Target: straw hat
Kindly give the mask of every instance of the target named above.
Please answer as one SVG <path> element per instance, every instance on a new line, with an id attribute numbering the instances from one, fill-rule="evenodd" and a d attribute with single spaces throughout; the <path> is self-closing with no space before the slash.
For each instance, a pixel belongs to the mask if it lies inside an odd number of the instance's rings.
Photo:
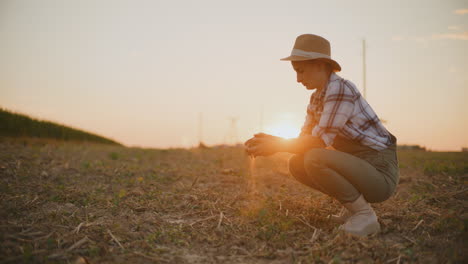
<path id="1" fill-rule="evenodd" d="M 309 60 L 318 59 L 326 61 L 332 65 L 333 69 L 337 71 L 341 71 L 341 67 L 335 60 L 331 59 L 330 45 L 329 41 L 322 37 L 317 35 L 309 34 L 304 34 L 297 37 L 292 51 L 290 56 L 280 60 L 289 61 L 302 61 Z"/>

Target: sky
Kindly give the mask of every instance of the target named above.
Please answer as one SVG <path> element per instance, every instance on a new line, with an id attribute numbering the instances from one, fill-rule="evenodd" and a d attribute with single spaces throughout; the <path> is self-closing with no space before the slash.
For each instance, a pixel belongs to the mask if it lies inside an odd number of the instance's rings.
<path id="1" fill-rule="evenodd" d="M 211 0 L 186 1 L 50 0 L 1 0 L 0 8 L 0 107 L 10 110 L 92 132 L 118 141 L 128 146 L 155 148 L 188 147 L 197 145 L 200 139 L 210 145 L 245 141 L 259 131 L 287 137 L 297 134 L 304 121 L 307 104 L 311 93 L 298 83 L 290 63 L 278 60 L 289 55 L 297 35 L 308 33 L 320 35 L 331 41 L 332 57 L 343 67 L 339 75 L 353 82 L 361 91 L 363 84 L 363 38 L 366 42 L 367 89 L 366 98 L 385 125 L 398 139 L 398 144 L 416 144 L 435 151 L 457 151 L 468 146 L 468 7 L 467 1 L 413 0 L 380 1 L 370 0 L 341 1 Z"/>

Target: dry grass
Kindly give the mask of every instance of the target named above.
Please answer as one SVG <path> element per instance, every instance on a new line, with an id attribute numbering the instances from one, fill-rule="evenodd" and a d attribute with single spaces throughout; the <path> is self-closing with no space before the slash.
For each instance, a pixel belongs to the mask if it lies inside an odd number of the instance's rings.
<path id="1" fill-rule="evenodd" d="M 386 202 L 374 206 L 380 218 L 383 232 L 366 238 L 356 238 L 338 232 L 337 225 L 327 221 L 327 215 L 337 212 L 340 207 L 337 202 L 296 182 L 287 172 L 287 154 L 256 159 L 252 176 L 249 169 L 249 160 L 240 148 L 150 150 L 103 145 L 68 143 L 38 140 L 21 140 L 1 139 L 0 147 L 0 261 L 6 263 L 211 263 L 405 263 L 460 263 L 467 260 L 467 195 L 468 153 L 437 153 L 410 151 L 400 152 L 401 180 L 396 195 Z"/>

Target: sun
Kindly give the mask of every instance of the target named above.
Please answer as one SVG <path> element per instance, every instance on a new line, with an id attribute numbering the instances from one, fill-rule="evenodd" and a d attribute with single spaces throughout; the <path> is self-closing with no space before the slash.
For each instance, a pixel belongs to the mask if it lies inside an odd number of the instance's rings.
<path id="1" fill-rule="evenodd" d="M 265 132 L 272 135 L 278 136 L 284 138 L 295 138 L 299 136 L 300 132 L 300 128 L 292 122 L 289 122 L 286 120 L 283 121 L 275 124 L 271 126 L 266 127 Z"/>

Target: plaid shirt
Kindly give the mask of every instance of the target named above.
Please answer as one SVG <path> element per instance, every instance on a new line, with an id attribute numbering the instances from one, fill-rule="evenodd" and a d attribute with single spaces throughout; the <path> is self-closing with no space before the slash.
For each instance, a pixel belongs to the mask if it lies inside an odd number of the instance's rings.
<path id="1" fill-rule="evenodd" d="M 310 103 L 307 108 L 307 114 L 305 122 L 301 130 L 301 135 L 311 134 L 322 139 L 326 146 L 332 146 L 336 136 L 339 135 L 358 142 L 363 145 L 367 146 L 379 151 L 385 149 L 393 143 L 389 133 L 373 110 L 357 89 L 354 84 L 349 81 L 342 78 L 336 74 L 332 72 L 327 87 L 319 91 L 314 92 L 311 96 Z"/>

